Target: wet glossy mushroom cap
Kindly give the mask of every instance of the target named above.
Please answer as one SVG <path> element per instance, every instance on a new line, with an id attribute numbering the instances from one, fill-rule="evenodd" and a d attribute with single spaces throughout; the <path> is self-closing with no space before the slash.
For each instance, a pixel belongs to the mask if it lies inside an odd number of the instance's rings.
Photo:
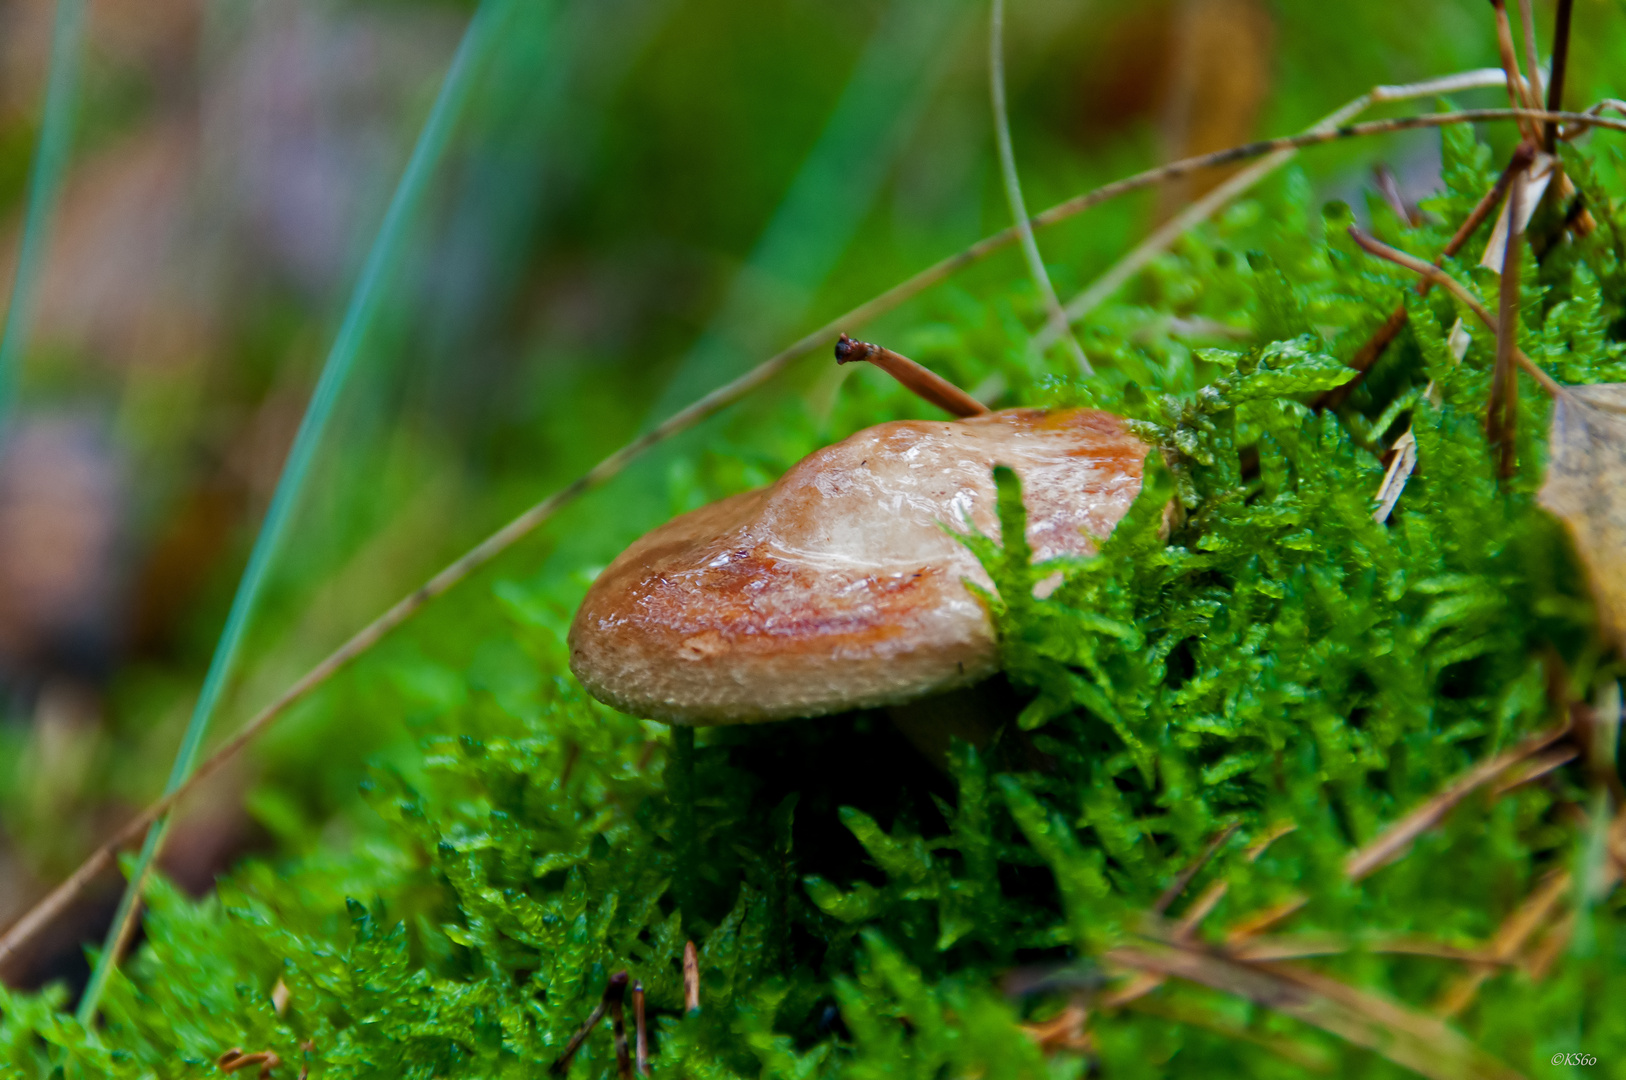
<path id="1" fill-rule="evenodd" d="M 979 562 L 942 525 L 959 528 L 968 516 L 984 534 L 998 535 L 992 465 L 1005 463 L 1020 475 L 1035 560 L 1094 550 L 1089 538 L 1109 535 L 1139 492 L 1146 449 L 1114 415 L 1091 410 L 1013 409 L 950 422 L 906 421 L 878 425 L 812 454 L 767 488 L 734 496 L 675 519 L 635 542 L 598 577 L 578 611 L 568 636 L 572 670 L 594 696 L 632 715 L 683 724 L 726 724 L 805 716 L 897 703 L 984 679 L 999 666 L 995 638 L 986 610 L 964 585 L 965 579 L 990 584 Z"/>

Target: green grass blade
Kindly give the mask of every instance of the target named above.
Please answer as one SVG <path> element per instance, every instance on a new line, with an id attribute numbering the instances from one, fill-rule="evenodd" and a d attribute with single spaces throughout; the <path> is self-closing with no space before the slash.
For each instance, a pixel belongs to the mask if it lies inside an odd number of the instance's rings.
<path id="1" fill-rule="evenodd" d="M 58 0 L 54 19 L 49 73 L 40 130 L 30 168 L 22 236 L 0 343 L 0 432 L 10 414 L 17 382 L 17 368 L 27 343 L 33 298 L 50 223 L 54 213 L 70 149 L 82 50 L 81 45 L 85 0 Z"/>
<path id="2" fill-rule="evenodd" d="M 462 39 L 376 235 L 339 330 L 286 461 L 274 495 L 252 551 L 166 785 L 166 793 L 180 787 L 190 774 L 270 567 L 281 546 L 333 409 L 377 314 L 390 271 L 396 264 L 417 210 L 469 94 L 474 76 L 502 21 L 499 11 L 512 0 L 482 0 Z M 87 1023 L 94 1015 L 153 859 L 161 845 L 168 817 L 156 821 L 149 831 L 78 1009 L 79 1020 Z"/>

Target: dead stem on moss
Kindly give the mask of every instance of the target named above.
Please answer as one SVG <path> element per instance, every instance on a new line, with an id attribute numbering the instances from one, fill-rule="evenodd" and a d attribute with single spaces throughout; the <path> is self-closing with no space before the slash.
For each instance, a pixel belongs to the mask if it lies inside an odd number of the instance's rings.
<path id="1" fill-rule="evenodd" d="M 1173 940 L 1185 942 L 1193 939 L 1200 925 L 1229 891 L 1229 882 L 1221 878 L 1211 883 L 1173 925 L 1170 934 Z M 1103 998 L 1103 1007 L 1117 1007 L 1129 1004 L 1154 990 L 1163 983 L 1164 977 L 1154 973 L 1140 972 L 1126 984 Z M 1276 840 L 1296 830 L 1297 825 L 1291 822 L 1280 822 L 1270 828 L 1244 850 L 1244 858 L 1247 863 L 1255 863 Z M 1161 909 L 1155 909 L 1153 915 L 1161 915 Z"/>
<path id="2" fill-rule="evenodd" d="M 1311 405 L 1317 411 L 1339 408 L 1408 323 L 1409 312 L 1403 299 L 1350 360 L 1348 365 L 1359 372 L 1353 379 L 1320 395 Z M 1444 261 L 1455 256 L 1502 202 L 1516 174 L 1528 168 L 1534 156 L 1529 143 L 1521 143 L 1496 181 L 1470 212 L 1434 261 L 1436 267 L 1443 266 Z M 1425 297 L 1434 284 L 1432 277 L 1424 276 L 1413 286 L 1417 295 Z"/>
<path id="3" fill-rule="evenodd" d="M 1517 347 L 1520 289 L 1520 266 L 1523 247 L 1522 211 L 1525 203 L 1527 170 L 1519 170 L 1514 175 L 1507 199 L 1509 230 L 1501 271 L 1496 336 L 1495 361 L 1486 419 L 1487 433 L 1497 454 L 1499 475 L 1505 480 L 1515 475 L 1518 389 L 1512 354 Z"/>
<path id="4" fill-rule="evenodd" d="M 645 1007 L 645 992 L 641 982 L 635 980 L 631 985 L 631 993 L 633 1005 L 635 1032 L 635 1065 L 638 1076 L 649 1076 L 649 1057 Z"/>
<path id="5" fill-rule="evenodd" d="M 1495 332 L 1497 324 L 1483 304 L 1463 285 L 1440 268 L 1385 244 L 1353 225 L 1349 231 L 1359 246 L 1372 254 L 1432 279 L 1445 287 L 1489 329 Z M 1537 365 L 1515 345 L 1511 346 L 1511 358 L 1551 396 L 1556 398 L 1565 392 L 1565 388 Z"/>
<path id="6" fill-rule="evenodd" d="M 1321 1029 L 1374 1052 L 1392 1062 L 1437 1080 L 1458 1080 L 1465 1076 L 1512 1080 L 1520 1075 L 1435 1017 L 1311 971 L 1283 964 L 1268 968 L 1212 954 L 1198 947 L 1167 940 L 1109 949 L 1104 957 L 1113 965 L 1155 975 L 1177 978 L 1247 1000 Z"/>
<path id="7" fill-rule="evenodd" d="M 1069 301 L 1059 317 L 1053 312 L 1035 339 L 1034 347 L 1042 352 L 1050 347 L 1062 331 L 1085 317 L 1182 236 L 1291 160 L 1297 150 L 1285 149 L 1274 152 L 1227 179 L 1164 223 L 1117 261 Z M 1408 101 L 1416 98 L 1502 84 L 1503 76 L 1501 69 L 1483 69 L 1432 80 L 1397 86 L 1379 86 L 1350 101 L 1312 125 L 1311 131 L 1336 130 L 1373 105 Z"/>
<path id="8" fill-rule="evenodd" d="M 1507 91 L 1510 102 L 1514 107 L 1539 108 L 1539 102 L 1531 97 L 1531 89 L 1522 76 L 1515 49 L 1511 26 L 1504 0 L 1491 0 L 1495 18 L 1496 35 L 1499 54 L 1506 77 Z M 1540 131 L 1535 124 L 1526 119 L 1520 119 L 1519 126 L 1525 139 L 1535 144 L 1540 144 Z"/>
<path id="9" fill-rule="evenodd" d="M 685 944 L 682 961 L 682 979 L 684 995 L 684 1013 L 690 1014 L 700 1010 L 700 979 L 697 950 L 693 941 L 689 940 Z"/>
<path id="10" fill-rule="evenodd" d="M 1572 875 L 1567 871 L 1550 871 L 1529 895 L 1503 922 L 1489 944 L 1490 962 L 1478 965 L 1457 977 L 1446 989 L 1433 1007 L 1433 1012 L 1444 1019 L 1456 1016 L 1468 1007 L 1484 982 L 1497 972 L 1497 966 L 1511 964 L 1529 939 L 1549 918 L 1572 884 Z"/>
<path id="11" fill-rule="evenodd" d="M 1239 823 L 1232 822 L 1219 832 L 1209 843 L 1196 859 L 1180 872 L 1154 903 L 1151 910 L 1156 914 L 1161 915 L 1185 889 L 1193 879 L 1239 828 Z"/>
<path id="12" fill-rule="evenodd" d="M 627 1062 L 627 1050 L 623 1017 L 623 1003 L 629 980 L 629 972 L 621 971 L 611 976 L 601 997 L 589 1016 L 573 1035 L 560 1055 L 550 1066 L 549 1073 L 556 1076 L 565 1076 L 574 1057 L 593 1030 L 609 1012 L 614 1019 L 617 1062 L 624 1080 L 630 1076 L 630 1066 Z"/>
<path id="13" fill-rule="evenodd" d="M 281 1065 L 281 1058 L 273 1051 L 268 1050 L 251 1053 L 246 1053 L 240 1048 L 232 1048 L 217 1058 L 216 1065 L 224 1072 L 229 1074 L 255 1065 L 259 1065 L 259 1077 L 263 1080 L 270 1077 L 272 1070 Z"/>
<path id="14" fill-rule="evenodd" d="M 1429 800 L 1400 819 L 1366 845 L 1352 853 L 1345 861 L 1345 875 L 1352 882 L 1358 882 L 1405 854 L 1417 838 L 1440 822 L 1450 811 L 1476 790 L 1503 774 L 1506 770 L 1539 752 L 1569 733 L 1571 725 L 1567 722 L 1530 737 L 1516 747 L 1495 755 L 1469 769 Z"/>
<path id="15" fill-rule="evenodd" d="M 1549 111 L 1561 109 L 1567 66 L 1567 58 L 1570 42 L 1573 0 L 1558 0 L 1555 17 L 1555 27 L 1551 68 L 1547 99 Z M 1550 154 L 1556 151 L 1557 125 L 1549 121 L 1545 126 L 1544 137 L 1544 148 Z"/>

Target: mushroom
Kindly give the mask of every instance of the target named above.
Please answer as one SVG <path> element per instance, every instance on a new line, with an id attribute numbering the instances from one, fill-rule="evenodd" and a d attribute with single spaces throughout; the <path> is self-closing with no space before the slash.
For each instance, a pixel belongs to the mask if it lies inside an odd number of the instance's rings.
<path id="1" fill-rule="evenodd" d="M 999 669 L 998 652 L 990 615 L 965 582 L 992 588 L 982 565 L 948 529 L 970 524 L 987 535 L 998 535 L 992 467 L 1007 464 L 1020 476 L 1034 560 L 1094 552 L 1094 540 L 1110 534 L 1140 491 L 1146 447 L 1112 414 L 1089 409 L 1019 408 L 990 412 L 955 387 L 893 352 L 842 337 L 837 360 L 872 360 L 945 409 L 972 414 L 953 421 L 907 420 L 876 425 L 811 454 L 766 488 L 738 494 L 676 518 L 635 542 L 606 568 L 588 591 L 568 634 L 571 669 L 594 697 L 627 713 L 685 726 L 747 723 L 898 704 L 984 680 Z"/>

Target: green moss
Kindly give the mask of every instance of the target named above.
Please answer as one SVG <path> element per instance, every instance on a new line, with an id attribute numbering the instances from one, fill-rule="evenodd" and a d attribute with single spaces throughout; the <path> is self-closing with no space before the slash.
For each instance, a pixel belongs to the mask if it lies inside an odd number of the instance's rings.
<path id="1" fill-rule="evenodd" d="M 288 1070 L 309 1059 L 313 1076 L 536 1076 L 554 1057 L 622 967 L 648 989 L 659 1072 L 707 1076 L 1082 1076 L 1086 1056 L 1044 1056 L 1017 1022 L 1053 1016 L 1072 990 L 1102 985 L 1101 953 L 1133 936 L 1145 911 L 1226 827 L 1235 827 L 1171 910 L 1218 880 L 1230 883 L 1203 934 L 1296 895 L 1306 900 L 1290 929 L 1342 935 L 1358 947 L 1313 963 L 1332 976 L 1426 1009 L 1461 968 L 1450 960 L 1361 950 L 1375 936 L 1402 933 L 1460 946 L 1485 941 L 1548 869 L 1583 866 L 1589 847 L 1566 811 L 1591 799 L 1579 771 L 1469 802 L 1395 864 L 1354 885 L 1342 873 L 1345 857 L 1469 766 L 1551 721 L 1546 670 L 1583 695 L 1619 670 L 1597 642 L 1592 606 L 1560 526 L 1536 507 L 1547 405 L 1532 383 L 1520 386 L 1520 476 L 1498 483 L 1481 428 L 1492 342 L 1478 329 L 1460 366 L 1443 344 L 1457 312 L 1344 240 L 1345 208 L 1312 214 L 1302 183 L 1290 177 L 1279 194 L 1240 206 L 1183 243 L 1085 328 L 1084 344 L 1106 374 L 1085 385 L 1033 371 L 1020 328 L 1038 309 L 1023 286 L 987 304 L 950 291 L 901 345 L 970 384 L 998 377 L 1013 403 L 1093 404 L 1131 415 L 1154 450 L 1141 496 L 1096 556 L 1034 566 L 1024 542 L 967 538 L 990 574 L 1007 675 L 980 702 L 1002 725 L 991 744 L 927 762 L 878 713 L 702 732 L 694 756 L 696 866 L 678 866 L 674 810 L 664 783 L 669 731 L 590 702 L 564 672 L 550 590 L 509 581 L 497 590 L 514 628 L 463 673 L 414 656 L 387 699 L 428 727 L 422 758 L 370 781 L 371 830 L 289 865 L 245 865 L 201 903 L 157 887 L 143 947 L 108 991 L 105 1028 L 91 1038 L 60 1011 L 60 993 L 0 995 L 0 1067 L 17 1076 L 201 1076 L 226 1048 L 274 1049 Z M 1091 1016 L 1094 1057 L 1104 1076 L 1297 1075 L 1308 1061 L 1352 1077 L 1404 1074 L 1379 1056 L 1231 996 L 1173 983 L 1136 1008 Z M 1494 975 L 1457 1024 L 1469 1037 L 1519 1069 L 1540 1070 L 1555 1050 L 1626 1061 L 1619 901 L 1606 895 L 1581 910 L 1574 942 L 1541 981 L 1515 970 Z M 1560 378 L 1575 383 L 1626 379 L 1622 348 L 1609 332 L 1622 304 L 1614 211 L 1585 177 L 1600 232 L 1528 270 L 1522 344 Z M 1486 152 L 1448 128 L 1444 192 L 1427 227 L 1386 237 L 1416 253 L 1436 250 L 1490 179 Z M 1346 377 L 1342 363 L 1403 295 L 1411 324 L 1339 415 L 1314 413 L 1302 402 Z M 804 417 L 784 430 L 829 438 L 910 408 L 898 390 L 855 381 L 822 427 Z M 1411 424 L 1420 466 L 1387 524 L 1372 520 L 1382 449 Z M 1257 344 L 1239 352 L 1195 347 L 1167 332 L 1169 315 L 1251 329 Z M 686 928 L 700 943 L 703 1010 L 684 1018 L 679 964 Z M 680 477 L 684 490 L 714 496 L 747 479 L 718 459 Z M 996 470 L 1002 536 L 1024 536 L 1016 476 Z M 587 1040 L 575 1076 L 614 1074 L 608 1031 Z M 1011 970 L 1049 964 L 1036 991 L 1007 995 Z M 1248 847 L 1286 823 L 1295 827 L 1254 860 Z M 672 882 L 682 873 L 695 910 L 678 912 Z M 1039 600 L 1032 585 L 1059 570 L 1063 584 Z M 1479 284 L 1467 253 L 1452 269 Z"/>

